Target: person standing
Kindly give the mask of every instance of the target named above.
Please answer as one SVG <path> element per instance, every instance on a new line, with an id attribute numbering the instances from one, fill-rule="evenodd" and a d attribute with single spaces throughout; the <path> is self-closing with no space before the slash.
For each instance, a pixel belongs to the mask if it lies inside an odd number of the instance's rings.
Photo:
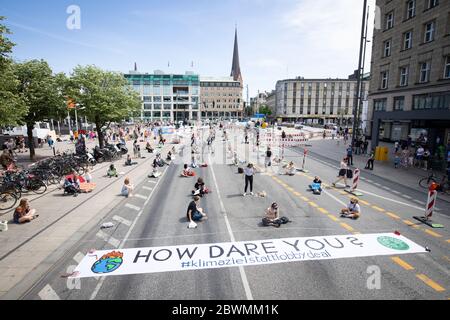
<path id="1" fill-rule="evenodd" d="M 243 196 L 245 197 L 247 195 L 247 191 L 249 185 L 250 187 L 250 193 L 252 196 L 254 195 L 253 190 L 253 177 L 255 172 L 254 169 L 253 164 L 249 163 L 247 167 L 245 169 L 244 167 L 245 183 L 245 188 Z"/>
<path id="2" fill-rule="evenodd" d="M 374 163 L 375 151 L 373 148 L 370 153 L 368 161 L 367 161 L 365 169 L 373 170 L 374 166 Z"/>
<path id="3" fill-rule="evenodd" d="M 348 149 L 347 147 L 347 155 L 348 163 L 351 165 L 353 165 L 353 149 L 352 145 L 349 145 Z"/>
<path id="4" fill-rule="evenodd" d="M 428 148 L 425 148 L 425 150 L 423 154 L 423 156 L 424 170 L 428 171 L 426 170 L 428 170 L 428 166 L 431 154 Z"/>
<path id="5" fill-rule="evenodd" d="M 344 180 L 345 185 L 346 187 L 350 187 L 347 183 L 347 178 L 348 162 L 348 158 L 344 158 L 340 163 L 340 169 L 338 175 L 338 179 L 334 182 L 332 183 L 333 187 L 335 187 L 337 182 Z"/>
<path id="6" fill-rule="evenodd" d="M 419 169 L 420 168 L 422 168 L 423 164 L 423 158 L 425 150 L 424 149 L 420 144 L 416 152 L 416 157 Z"/>
<path id="7" fill-rule="evenodd" d="M 265 168 L 269 167 L 271 166 L 271 162 L 272 152 L 270 147 L 267 147 L 265 158 Z"/>

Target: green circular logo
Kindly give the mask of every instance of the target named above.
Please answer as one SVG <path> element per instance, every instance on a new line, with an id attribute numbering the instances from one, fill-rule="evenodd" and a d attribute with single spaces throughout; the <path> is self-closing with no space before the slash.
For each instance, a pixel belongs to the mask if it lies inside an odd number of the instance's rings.
<path id="1" fill-rule="evenodd" d="M 410 246 L 403 241 L 392 237 L 385 236 L 381 236 L 377 238 L 377 241 L 382 245 L 388 248 L 398 250 L 403 250 L 401 251 L 408 250 Z"/>

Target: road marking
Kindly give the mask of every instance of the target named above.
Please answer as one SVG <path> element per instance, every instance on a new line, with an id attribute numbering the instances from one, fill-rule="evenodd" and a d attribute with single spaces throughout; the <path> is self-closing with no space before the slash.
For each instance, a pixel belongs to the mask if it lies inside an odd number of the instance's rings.
<path id="1" fill-rule="evenodd" d="M 420 204 L 425 205 L 425 202 L 415 199 L 413 201 Z"/>
<path id="2" fill-rule="evenodd" d="M 386 214 L 395 219 L 400 219 L 400 217 L 390 212 L 385 212 Z"/>
<path id="3" fill-rule="evenodd" d="M 385 212 L 385 209 L 383 209 L 374 205 L 371 207 L 376 210 L 381 212 Z"/>
<path id="4" fill-rule="evenodd" d="M 153 184 L 155 184 L 158 183 L 152 180 L 148 180 L 147 182 Z"/>
<path id="5" fill-rule="evenodd" d="M 128 226 L 129 227 L 131 226 L 132 222 L 126 219 L 119 216 L 115 215 L 112 219 Z"/>
<path id="6" fill-rule="evenodd" d="M 145 200 L 148 198 L 146 196 L 139 194 L 138 194 L 133 195 L 137 198 L 143 199 Z"/>
<path id="7" fill-rule="evenodd" d="M 341 226 L 350 231 L 354 231 L 354 228 L 353 228 L 349 225 L 345 223 L 340 223 Z"/>
<path id="8" fill-rule="evenodd" d="M 116 248 L 120 245 L 120 241 L 110 236 L 101 230 L 97 232 L 96 236 L 101 239 L 105 241 L 111 245 L 115 248 Z"/>
<path id="9" fill-rule="evenodd" d="M 141 209 L 141 208 L 127 203 L 126 205 L 125 203 L 125 207 L 132 209 L 136 211 L 140 211 Z"/>
<path id="10" fill-rule="evenodd" d="M 374 183 L 374 185 L 381 187 L 381 184 L 378 183 Z"/>
<path id="11" fill-rule="evenodd" d="M 385 186 L 381 187 L 386 190 L 390 190 L 389 191 L 393 189 L 390 188 Z"/>
<path id="12" fill-rule="evenodd" d="M 132 225 L 123 239 L 118 248 L 118 249 L 122 249 L 125 244 L 128 240 L 128 239 L 138 220 L 143 213 L 142 209 L 138 214 L 134 220 Z M 100 280 L 97 285 L 90 297 L 90 301 L 95 299 L 103 284 L 106 278 L 107 277 L 101 277 Z M 163 180 L 162 178 L 165 174 L 167 172 L 167 168 L 160 177 L 160 178 L 155 186 L 155 191 L 157 187 L 159 183 L 159 182 Z M 145 206 L 151 198 L 153 194 L 153 190 L 149 196 L 145 203 Z"/>
<path id="13" fill-rule="evenodd" d="M 360 177 L 361 180 L 368 180 L 364 177 Z"/>
<path id="14" fill-rule="evenodd" d="M 292 192 L 296 191 L 291 187 L 287 187 L 287 190 Z"/>
<path id="15" fill-rule="evenodd" d="M 217 196 L 218 197 L 221 211 L 223 214 L 228 232 L 230 237 L 231 242 L 235 242 L 235 238 L 228 219 L 226 210 L 220 194 L 219 186 L 218 186 L 213 166 L 211 166 L 211 171 L 214 183 Z M 239 270 L 244 289 L 246 296 L 248 300 L 253 300 L 253 297 L 249 284 L 246 274 L 245 270 L 242 266 L 238 266 Z M 212 163 L 210 156 L 208 154 L 209 162 Z"/>
<path id="16" fill-rule="evenodd" d="M 329 214 L 329 213 L 326 209 L 322 208 L 318 208 L 319 211 L 325 214 Z"/>
<path id="17" fill-rule="evenodd" d="M 397 194 L 401 194 L 402 193 L 396 190 L 392 190 L 393 193 Z"/>
<path id="18" fill-rule="evenodd" d="M 338 221 L 340 220 L 338 219 L 334 216 L 330 214 L 327 215 L 327 216 L 332 219 L 332 220 L 337 222 Z"/>
<path id="19" fill-rule="evenodd" d="M 146 190 L 149 190 L 150 191 L 154 189 L 146 186 L 141 187 Z"/>
<path id="20" fill-rule="evenodd" d="M 294 195 L 298 196 L 302 196 L 302 194 L 296 191 L 292 193 L 294 193 Z"/>
<path id="21" fill-rule="evenodd" d="M 311 205 L 311 206 L 316 208 L 319 207 L 315 202 L 311 201 L 310 200 L 309 205 Z"/>
<path id="22" fill-rule="evenodd" d="M 425 275 L 423 274 L 417 274 L 416 276 L 426 284 L 435 290 L 439 292 L 441 292 L 445 291 L 445 288 L 444 288 Z"/>
<path id="23" fill-rule="evenodd" d="M 416 224 L 408 220 L 403 220 L 403 222 L 409 226 L 411 226 L 417 229 L 418 228 L 420 227 Z"/>
<path id="24" fill-rule="evenodd" d="M 344 195 L 348 195 L 348 193 L 344 191 L 340 191 L 340 194 Z"/>
<path id="25" fill-rule="evenodd" d="M 38 294 L 41 299 L 44 300 L 61 300 L 54 290 L 53 290 L 51 286 L 47 284 Z"/>
<path id="26" fill-rule="evenodd" d="M 359 199 L 359 202 L 365 205 L 370 206 L 371 204 L 369 202 Z"/>
<path id="27" fill-rule="evenodd" d="M 73 257 L 73 261 L 74 260 L 79 264 L 81 262 L 84 257 L 84 255 L 80 252 L 79 252 Z"/>
<path id="28" fill-rule="evenodd" d="M 438 238 L 442 237 L 442 235 L 430 230 L 426 229 L 424 231 L 429 234 L 435 237 L 439 237 Z"/>
<path id="29" fill-rule="evenodd" d="M 306 197 L 302 196 L 301 196 L 301 199 L 307 202 L 310 200 Z"/>
<path id="30" fill-rule="evenodd" d="M 413 267 L 409 264 L 404 261 L 398 257 L 391 257 L 392 260 L 406 270 L 414 270 L 414 267 Z"/>
<path id="31" fill-rule="evenodd" d="M 407 195 L 403 194 L 402 196 L 407 199 L 411 199 L 413 198 Z"/>
<path id="32" fill-rule="evenodd" d="M 367 182 L 372 183 L 373 183 L 373 180 L 369 179 L 366 179 Z"/>
<path id="33" fill-rule="evenodd" d="M 423 208 L 412 205 L 411 204 L 399 201 L 389 198 L 364 190 L 358 188 L 358 190 L 366 194 L 368 194 L 379 198 L 393 202 L 399 204 L 406 206 L 422 211 L 424 210 Z"/>

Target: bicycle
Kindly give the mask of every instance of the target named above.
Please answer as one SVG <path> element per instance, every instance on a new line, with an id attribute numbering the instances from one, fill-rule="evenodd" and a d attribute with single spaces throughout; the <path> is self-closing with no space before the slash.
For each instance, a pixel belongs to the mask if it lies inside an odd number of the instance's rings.
<path id="1" fill-rule="evenodd" d="M 15 194 L 15 193 L 7 191 L 1 191 L 0 194 L 0 211 L 3 211 L 11 209 L 15 206 L 18 200 L 18 198 Z"/>
<path id="2" fill-rule="evenodd" d="M 432 183 L 435 183 L 439 185 L 437 191 L 444 193 L 450 193 L 450 184 L 446 175 L 444 175 L 440 178 L 433 173 L 432 173 L 427 177 L 425 177 L 419 180 L 419 184 L 422 188 L 426 188 L 428 189 Z"/>

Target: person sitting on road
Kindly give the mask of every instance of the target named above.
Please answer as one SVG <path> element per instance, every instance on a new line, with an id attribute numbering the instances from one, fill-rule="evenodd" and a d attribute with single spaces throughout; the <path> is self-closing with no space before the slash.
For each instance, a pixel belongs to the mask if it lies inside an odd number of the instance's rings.
<path id="1" fill-rule="evenodd" d="M 134 187 L 130 182 L 130 180 L 127 176 L 124 181 L 124 184 L 121 191 L 121 195 L 127 197 L 132 197 L 132 194 Z"/>
<path id="2" fill-rule="evenodd" d="M 197 196 L 204 197 L 202 196 L 208 193 L 208 189 L 205 186 L 205 184 L 202 178 L 198 178 L 197 182 L 195 183 L 194 190 L 192 190 L 192 194 Z"/>
<path id="3" fill-rule="evenodd" d="M 116 169 L 114 165 L 115 164 L 111 164 L 107 172 L 107 175 L 109 178 L 114 177 L 118 177 L 118 174 Z"/>
<path id="4" fill-rule="evenodd" d="M 351 198 L 350 202 L 347 207 L 341 210 L 341 217 L 350 218 L 355 220 L 359 218 L 360 216 L 361 211 L 360 207 L 358 203 L 360 201 L 356 198 L 354 197 L 352 198 Z"/>
<path id="5" fill-rule="evenodd" d="M 293 162 L 291 161 L 285 168 L 285 174 L 291 176 L 295 175 L 295 167 Z"/>
<path id="6" fill-rule="evenodd" d="M 147 142 L 146 147 L 146 151 L 147 149 L 148 153 L 153 153 L 154 150 L 151 145 L 150 142 Z"/>
<path id="7" fill-rule="evenodd" d="M 182 177 L 191 177 L 195 176 L 195 172 L 192 170 L 191 169 L 188 165 L 189 164 L 184 164 L 184 168 L 181 174 Z"/>
<path id="8" fill-rule="evenodd" d="M 193 200 L 189 205 L 187 211 L 187 219 L 191 222 L 205 220 L 209 217 L 204 213 L 202 208 L 198 208 L 200 197 L 198 196 L 194 196 Z"/>
<path id="9" fill-rule="evenodd" d="M 166 158 L 167 161 L 173 161 L 175 158 L 171 151 L 169 151 Z"/>
<path id="10" fill-rule="evenodd" d="M 138 162 L 133 162 L 131 158 L 131 155 L 128 154 L 127 157 L 127 159 L 125 163 L 125 166 L 130 166 L 138 164 L 136 163 Z"/>
<path id="11" fill-rule="evenodd" d="M 78 193 L 81 193 L 80 184 L 78 177 L 76 173 L 74 173 L 71 175 L 66 177 L 64 184 L 64 193 L 75 196 L 75 197 L 78 196 Z"/>
<path id="12" fill-rule="evenodd" d="M 322 182 L 320 178 L 317 176 L 316 175 L 311 185 L 309 185 L 309 187 L 313 192 L 315 194 L 321 194 L 322 190 L 321 186 Z"/>
<path id="13" fill-rule="evenodd" d="M 280 227 L 281 223 L 279 220 L 279 208 L 277 203 L 273 202 L 270 207 L 266 209 L 265 216 L 262 220 L 262 222 L 264 226 L 269 226 Z"/>
<path id="14" fill-rule="evenodd" d="M 14 223 L 22 224 L 25 223 L 30 222 L 40 216 L 37 214 L 35 209 L 31 209 L 29 203 L 28 199 L 24 198 L 20 200 L 20 202 L 18 207 L 15 210 L 13 216 Z"/>

